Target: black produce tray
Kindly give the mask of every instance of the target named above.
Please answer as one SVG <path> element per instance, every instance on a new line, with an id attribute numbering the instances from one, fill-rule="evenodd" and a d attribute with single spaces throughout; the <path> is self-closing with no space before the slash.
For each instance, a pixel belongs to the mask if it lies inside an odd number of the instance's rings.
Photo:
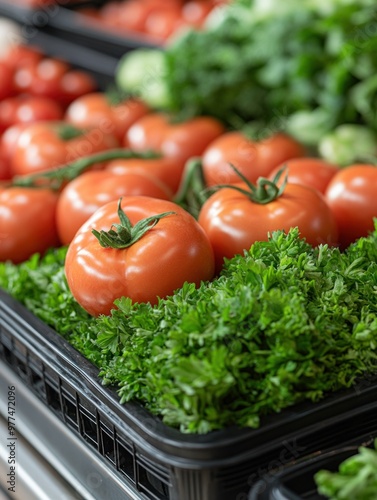
<path id="1" fill-rule="evenodd" d="M 114 85 L 114 76 L 118 61 L 116 58 L 109 55 L 97 52 L 84 46 L 82 47 L 68 40 L 61 39 L 57 36 L 47 33 L 43 30 L 32 27 L 28 28 L 33 31 L 33 36 L 29 38 L 29 43 L 33 46 L 39 47 L 45 55 L 62 59 L 66 61 L 73 66 L 88 72 L 93 75 L 100 89 L 105 91 L 110 86 Z"/>
<path id="2" fill-rule="evenodd" d="M 319 471 L 323 469 L 328 470 L 333 472 L 338 471 L 339 465 L 345 460 L 358 453 L 359 446 L 372 446 L 374 438 L 377 434 L 373 434 L 356 440 L 357 444 L 345 446 L 341 448 L 332 450 L 325 453 L 303 459 L 296 464 L 291 466 L 283 467 L 277 474 L 266 476 L 257 483 L 252 489 L 249 496 L 249 500 L 323 500 L 326 498 L 319 494 L 314 480 L 314 475 Z"/>
<path id="3" fill-rule="evenodd" d="M 355 388 L 333 394 L 317 404 L 304 403 L 265 419 L 259 429 L 229 429 L 202 435 L 187 435 L 167 426 L 136 403 L 119 404 L 116 392 L 101 385 L 97 369 L 74 349 L 61 337 L 6 293 L 0 289 L 0 357 L 25 384 L 93 454 L 93 460 L 104 461 L 119 479 L 139 492 L 143 498 L 166 500 L 245 500 L 252 486 L 271 469 L 290 463 L 320 450 L 338 446 L 346 438 L 351 439 L 367 433 L 377 433 L 377 382 L 373 379 L 361 381 Z"/>
<path id="4" fill-rule="evenodd" d="M 160 45 L 142 34 L 131 34 L 125 30 L 124 34 L 110 28 L 103 27 L 98 23 L 91 22 L 77 10 L 78 5 L 73 5 L 65 7 L 61 6 L 56 10 L 56 14 L 50 15 L 48 22 L 44 25 L 43 30 L 47 33 L 52 33 L 61 39 L 65 39 L 75 43 L 82 47 L 87 47 L 101 53 L 108 54 L 118 59 L 128 52 L 141 47 L 148 48 L 159 48 Z M 85 2 L 85 6 L 99 6 L 105 2 L 96 1 L 98 2 Z"/>
<path id="5" fill-rule="evenodd" d="M 32 24 L 36 26 L 42 22 L 42 24 L 47 24 L 49 17 L 47 14 L 40 14 L 34 9 L 18 4 L 17 1 L 9 0 L 0 0 L 0 16 L 9 18 L 19 23 L 27 25 Z M 26 35 L 27 37 L 27 30 Z"/>

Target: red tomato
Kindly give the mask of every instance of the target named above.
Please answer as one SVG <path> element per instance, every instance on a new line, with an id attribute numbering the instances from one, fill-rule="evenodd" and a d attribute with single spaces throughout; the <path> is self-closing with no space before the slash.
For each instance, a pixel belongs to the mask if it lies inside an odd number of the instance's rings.
<path id="1" fill-rule="evenodd" d="M 93 77 L 87 73 L 83 71 L 79 70 L 70 70 L 63 75 L 60 81 L 60 93 L 58 100 L 65 106 L 67 106 L 80 97 L 87 94 L 92 93 L 97 89 L 97 85 Z"/>
<path id="2" fill-rule="evenodd" d="M 19 263 L 26 260 L 34 253 L 43 253 L 51 247 L 56 247 L 59 243 L 56 229 L 55 214 L 58 199 L 58 195 L 52 191 L 45 189 L 11 187 L 0 191 L 0 262 L 9 260 L 15 263 Z"/>
<path id="3" fill-rule="evenodd" d="M 328 184 L 334 175 L 339 171 L 339 167 L 319 158 L 295 158 L 284 162 L 273 170 L 269 176 L 271 181 L 284 166 L 288 175 L 288 182 L 293 183 L 302 184 L 316 189 L 324 194 Z"/>
<path id="4" fill-rule="evenodd" d="M 43 57 L 43 55 L 38 48 L 31 46 L 18 44 L 16 45 L 11 45 L 1 59 L 1 62 L 3 62 L 14 69 L 29 65 L 34 65 L 38 63 Z"/>
<path id="5" fill-rule="evenodd" d="M 94 129 L 81 133 L 65 140 L 62 136 L 66 130 L 64 122 L 39 122 L 30 125 L 19 135 L 17 143 L 14 149 L 14 154 L 11 162 L 13 175 L 27 175 L 47 170 L 61 166 L 79 158 L 116 147 L 117 143 L 116 139 L 112 136 L 101 133 Z"/>
<path id="6" fill-rule="evenodd" d="M 222 135 L 207 147 L 203 154 L 203 173 L 207 186 L 211 186 L 219 184 L 231 184 L 239 182 L 240 179 L 229 164 L 233 164 L 250 182 L 256 182 L 259 177 L 267 177 L 274 168 L 289 159 L 304 156 L 304 151 L 301 145 L 291 138 L 281 133 L 272 136 L 262 141 L 257 142 L 247 138 L 241 131 L 233 131 Z"/>
<path id="7" fill-rule="evenodd" d="M 125 134 L 132 124 L 148 113 L 149 109 L 144 103 L 136 99 L 127 99 L 118 104 L 111 104 L 105 94 L 99 92 L 85 95 L 75 100 L 68 108 L 66 112 L 66 120 L 70 123 L 81 128 L 95 127 L 106 133 L 112 133 L 121 141 Z"/>
<path id="8" fill-rule="evenodd" d="M 282 195 L 274 200 L 265 204 L 261 204 L 254 202 L 246 195 L 232 188 L 221 188 L 206 201 L 202 207 L 198 220 L 207 234 L 214 249 L 217 271 L 221 270 L 224 258 L 231 258 L 237 254 L 243 254 L 244 250 L 248 250 L 255 241 L 264 241 L 268 239 L 268 234 L 276 230 L 284 230 L 288 232 L 290 228 L 298 226 L 302 237 L 306 238 L 307 242 L 314 246 L 324 243 L 331 245 L 336 245 L 338 240 L 336 221 L 324 198 L 318 191 L 302 185 L 288 183 Z M 240 183 L 235 185 L 248 190 L 246 183 Z"/>
<path id="9" fill-rule="evenodd" d="M 214 261 L 212 249 L 207 237 L 195 219 L 183 209 L 172 202 L 148 197 L 139 196 L 122 199 L 122 208 L 133 226 L 142 219 L 169 212 L 175 212 L 162 218 L 137 241 L 127 248 L 103 248 L 91 230 L 107 231 L 115 224 L 119 223 L 118 202 L 114 201 L 107 204 L 95 212 L 80 229 L 68 249 L 65 267 L 68 284 L 73 295 L 80 305 L 92 315 L 109 314 L 114 305 L 114 300 L 123 296 L 128 297 L 134 302 L 144 302 L 157 303 L 158 299 L 170 295 L 187 281 L 198 285 L 203 281 L 212 279 L 214 271 Z"/>
<path id="10" fill-rule="evenodd" d="M 373 218 L 377 217 L 377 166 L 371 165 L 355 164 L 340 170 L 332 179 L 328 185 L 325 194 L 325 198 L 335 217 L 339 228 L 340 237 L 339 238 L 341 248 L 344 249 L 357 239 L 366 236 L 374 229 Z"/>
<path id="11" fill-rule="evenodd" d="M 21 95 L 6 99 L 0 102 L 0 131 L 4 131 L 11 126 L 20 123 L 31 123 L 39 121 L 52 120 L 61 120 L 63 116 L 63 110 L 59 104 L 50 98 L 25 95 Z"/>
<path id="12" fill-rule="evenodd" d="M 5 64 L 0 62 L 0 101 L 1 101 L 14 95 L 15 91 L 13 79 L 14 70 Z"/>
<path id="13" fill-rule="evenodd" d="M 124 173 L 138 171 L 136 172 L 141 172 L 145 175 L 149 175 L 160 180 L 164 185 L 168 186 L 172 193 L 176 192 L 179 186 L 181 180 L 183 169 L 183 165 L 175 160 L 168 158 L 158 158 L 154 159 L 122 159 L 110 161 L 105 168 L 109 171 L 118 175 L 123 175 Z"/>
<path id="14" fill-rule="evenodd" d="M 130 170 L 121 175 L 117 175 L 108 171 L 92 171 L 86 172 L 67 184 L 60 195 L 57 210 L 57 226 L 59 235 L 61 242 L 65 245 L 70 243 L 77 231 L 96 210 L 107 203 L 113 200 L 117 200 L 124 196 L 145 196 L 168 200 L 172 198 L 170 190 L 158 179 L 139 171 L 134 171 Z"/>
<path id="15" fill-rule="evenodd" d="M 209 117 L 199 117 L 183 122 L 175 123 L 169 121 L 169 116 L 157 113 L 155 113 L 146 116 L 137 121 L 128 131 L 125 138 L 124 145 L 135 151 L 142 151 L 153 150 L 161 153 L 167 157 L 177 159 L 184 163 L 190 158 L 201 155 L 207 146 L 213 141 L 224 133 L 225 129 L 223 125 L 216 119 Z"/>
<path id="16" fill-rule="evenodd" d="M 16 71 L 15 78 L 16 85 L 19 92 L 26 92 L 34 95 L 48 97 L 58 100 L 60 96 L 60 82 L 63 76 L 70 70 L 70 66 L 66 63 L 56 59 L 44 57 L 36 64 L 32 64 L 21 67 Z"/>

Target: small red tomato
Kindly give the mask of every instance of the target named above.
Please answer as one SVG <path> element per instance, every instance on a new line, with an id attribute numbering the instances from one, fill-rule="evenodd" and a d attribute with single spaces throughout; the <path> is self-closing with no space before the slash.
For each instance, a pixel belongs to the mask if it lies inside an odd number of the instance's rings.
<path id="1" fill-rule="evenodd" d="M 350 166 L 340 169 L 331 180 L 327 187 L 325 194 L 325 198 L 333 213 L 337 222 L 339 229 L 339 236 L 340 246 L 343 250 L 358 238 L 368 236 L 369 232 L 373 231 L 374 227 L 373 219 L 377 217 L 377 167 L 373 165 L 355 164 Z"/>
<path id="2" fill-rule="evenodd" d="M 267 177 L 275 167 L 292 158 L 304 156 L 305 152 L 301 145 L 291 138 L 283 134 L 279 133 L 261 141 L 256 141 L 249 139 L 246 135 L 239 131 L 233 131 L 222 135 L 207 147 L 203 154 L 203 172 L 205 180 L 207 186 L 213 186 L 219 184 L 231 184 L 239 182 L 241 180 L 231 167 L 230 164 L 234 165 L 250 182 L 256 182 L 259 177 Z"/>
<path id="3" fill-rule="evenodd" d="M 314 246 L 321 244 L 337 245 L 338 239 L 338 232 L 336 222 L 330 208 L 326 203 L 323 196 L 317 190 L 301 185 L 288 183 L 282 194 L 271 201 L 264 203 L 254 201 L 247 195 L 231 187 L 221 188 L 204 203 L 201 209 L 198 220 L 208 236 L 214 249 L 217 273 L 221 270 L 224 258 L 231 258 L 237 254 L 243 254 L 244 250 L 248 250 L 255 241 L 267 241 L 269 233 L 278 230 L 283 230 L 288 232 L 290 228 L 297 226 L 302 237 L 306 239 L 308 243 Z M 240 183 L 233 186 L 251 191 L 246 183 Z"/>
<path id="4" fill-rule="evenodd" d="M 128 297 L 134 302 L 144 302 L 157 303 L 158 299 L 170 295 L 187 281 L 197 285 L 213 277 L 214 267 L 213 251 L 206 235 L 195 219 L 187 212 L 173 202 L 146 197 L 138 196 L 123 199 L 120 212 L 117 201 L 110 202 L 95 212 L 79 230 L 69 247 L 66 259 L 65 268 L 68 284 L 73 295 L 79 304 L 92 315 L 107 314 L 114 308 L 114 301 L 122 296 Z M 136 233 L 139 221 L 147 219 L 146 231 L 137 238 Z M 113 231 L 108 247 L 105 243 L 106 234 L 112 227 Z M 102 246 L 94 234 L 94 229 L 101 238 Z M 121 223 L 122 228 L 113 225 Z M 121 220 L 122 214 L 128 218 Z"/>
<path id="5" fill-rule="evenodd" d="M 57 210 L 57 227 L 61 242 L 65 245 L 70 243 L 78 230 L 95 211 L 107 203 L 125 196 L 145 196 L 168 200 L 172 198 L 170 190 L 158 179 L 139 171 L 130 170 L 120 175 L 107 171 L 91 171 L 83 173 L 66 185 L 60 195 Z"/>
<path id="6" fill-rule="evenodd" d="M 81 128 L 96 128 L 105 133 L 110 133 L 114 135 L 121 141 L 128 130 L 135 122 L 148 113 L 149 109 L 142 101 L 135 99 L 126 99 L 118 103 L 112 103 L 104 93 L 97 92 L 84 95 L 71 103 L 66 112 L 65 118 L 70 123 Z"/>
<path id="7" fill-rule="evenodd" d="M 59 246 L 59 241 L 56 228 L 55 217 L 58 195 L 51 190 L 32 188 L 11 187 L 0 191 L 0 261 L 11 261 L 15 263 L 23 262 L 35 253 L 43 253 L 51 247 Z"/>
<path id="8" fill-rule="evenodd" d="M 324 194 L 327 186 L 335 174 L 339 171 L 339 167 L 319 158 L 303 157 L 305 158 L 295 158 L 284 162 L 273 170 L 269 176 L 270 179 L 274 179 L 275 177 L 282 168 L 285 168 L 288 176 L 288 182 L 293 183 L 302 184 L 316 189 Z"/>
<path id="9" fill-rule="evenodd" d="M 6 99 L 0 102 L 0 131 L 4 131 L 9 127 L 19 123 L 32 123 L 40 121 L 53 120 L 61 120 L 64 113 L 62 108 L 58 103 L 51 99 L 46 97 L 40 97 L 25 95 L 21 95 Z"/>

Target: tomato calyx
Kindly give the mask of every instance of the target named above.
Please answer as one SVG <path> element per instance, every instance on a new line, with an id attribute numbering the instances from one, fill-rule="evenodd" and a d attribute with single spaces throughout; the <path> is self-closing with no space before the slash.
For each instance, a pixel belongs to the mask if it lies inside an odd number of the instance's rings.
<path id="1" fill-rule="evenodd" d="M 174 199 L 174 202 L 187 210 L 195 217 L 197 217 L 203 204 L 208 197 L 203 173 L 201 158 L 192 158 L 186 162 L 183 173 L 180 185 Z"/>
<path id="2" fill-rule="evenodd" d="M 176 214 L 176 212 L 170 211 L 148 217 L 139 221 L 133 226 L 121 206 L 122 197 L 119 199 L 118 206 L 118 216 L 121 224 L 114 223 L 108 232 L 103 230 L 99 231 L 93 229 L 92 233 L 98 240 L 101 246 L 105 248 L 121 249 L 128 248 L 142 238 L 146 232 L 152 229 L 157 224 L 159 220 L 167 216 Z"/>
<path id="3" fill-rule="evenodd" d="M 74 139 L 83 135 L 85 131 L 67 123 L 60 123 L 56 125 L 56 132 L 59 138 L 64 141 L 68 141 Z"/>
<path id="4" fill-rule="evenodd" d="M 233 189 L 245 195 L 253 202 L 259 204 L 267 204 L 275 200 L 283 194 L 287 183 L 288 178 L 286 173 L 283 181 L 279 187 L 278 183 L 281 177 L 285 172 L 287 168 L 283 167 L 280 169 L 272 180 L 263 177 L 259 177 L 255 185 L 248 180 L 234 165 L 230 164 L 231 168 L 235 171 L 240 178 L 246 185 L 248 189 L 240 187 L 236 184 L 219 184 L 208 189 L 216 191 L 223 188 L 228 188 Z"/>
<path id="5" fill-rule="evenodd" d="M 128 149 L 115 149 L 108 150 L 88 156 L 80 158 L 63 166 L 31 175 L 14 177 L 8 186 L 27 187 L 31 188 L 44 186 L 54 190 L 60 189 L 64 183 L 73 180 L 90 167 L 96 164 L 116 159 L 131 159 L 133 158 L 148 159 L 158 158 L 162 155 L 149 151 L 150 152 L 137 153 Z"/>

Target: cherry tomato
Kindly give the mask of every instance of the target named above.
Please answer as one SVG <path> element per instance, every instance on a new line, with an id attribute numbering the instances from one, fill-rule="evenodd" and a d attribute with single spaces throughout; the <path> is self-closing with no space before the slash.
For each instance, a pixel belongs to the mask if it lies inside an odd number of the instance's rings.
<path id="1" fill-rule="evenodd" d="M 158 114 L 148 115 L 137 121 L 129 130 L 124 141 L 124 145 L 128 145 L 132 150 L 139 151 L 154 150 L 162 153 L 163 156 L 179 160 L 183 163 L 192 157 L 201 155 L 207 146 L 213 141 L 224 133 L 225 129 L 223 125 L 216 119 L 209 117 L 199 117 L 183 122 L 175 123 L 170 121 L 168 115 Z"/>
<path id="2" fill-rule="evenodd" d="M 26 92 L 35 95 L 47 97 L 58 100 L 60 93 L 60 82 L 65 73 L 70 70 L 70 65 L 57 59 L 44 57 L 36 64 L 32 64 L 21 67 L 16 71 L 15 78 L 15 82 L 19 92 Z"/>
<path id="3" fill-rule="evenodd" d="M 97 92 L 84 95 L 71 103 L 66 112 L 66 120 L 70 123 L 80 128 L 94 127 L 98 128 L 104 132 L 113 134 L 121 141 L 125 134 L 132 124 L 148 113 L 149 109 L 144 103 L 136 99 L 127 99 L 117 104 L 112 104 L 104 93 Z"/>
<path id="4" fill-rule="evenodd" d="M 210 144 L 203 154 L 203 173 L 207 186 L 211 186 L 219 184 L 231 184 L 239 182 L 240 179 L 229 164 L 233 164 L 250 182 L 256 182 L 259 177 L 267 177 L 274 168 L 289 159 L 304 156 L 305 152 L 301 145 L 291 138 L 281 133 L 276 134 L 264 140 L 258 142 L 247 138 L 246 135 L 239 131 L 233 131 L 224 134 Z"/>
<path id="5" fill-rule="evenodd" d="M 281 169 L 285 167 L 289 182 L 301 184 L 314 188 L 324 194 L 328 184 L 334 175 L 339 171 L 339 167 L 319 158 L 307 158 L 295 158 L 284 162 L 273 170 L 269 176 L 270 179 L 273 179 Z"/>
<path id="6" fill-rule="evenodd" d="M 161 157 L 163 158 L 143 159 L 121 159 L 108 162 L 105 168 L 106 170 L 119 175 L 129 172 L 141 172 L 145 175 L 150 175 L 155 178 L 158 178 L 164 185 L 168 186 L 172 193 L 175 193 L 179 187 L 183 171 L 183 167 L 182 163 L 178 162 L 174 159 Z"/>
<path id="7" fill-rule="evenodd" d="M 121 197 L 126 196 L 145 196 L 168 200 L 172 198 L 172 194 L 168 188 L 158 179 L 139 171 L 134 171 L 130 170 L 121 175 L 117 175 L 108 171 L 92 171 L 83 173 L 78 177 L 67 184 L 60 195 L 57 210 L 57 226 L 59 235 L 61 242 L 65 245 L 70 243 L 77 231 L 95 211 L 105 204 L 113 200 L 117 200 Z"/>
<path id="8" fill-rule="evenodd" d="M 43 253 L 51 247 L 58 246 L 59 242 L 56 228 L 55 217 L 58 195 L 51 190 L 31 188 L 11 187 L 0 191 L 0 262 L 9 260 L 16 264 L 26 260 L 34 253 Z"/>
<path id="9" fill-rule="evenodd" d="M 46 97 L 40 97 L 25 95 L 21 95 L 6 99 L 0 102 L 0 131 L 4 131 L 9 127 L 18 123 L 31 123 L 39 121 L 54 120 L 61 120 L 64 113 L 62 108 L 58 103 L 51 99 Z"/>
<path id="10" fill-rule="evenodd" d="M 244 250 L 248 250 L 255 241 L 267 241 L 269 233 L 278 230 L 288 231 L 293 227 L 298 227 L 302 237 L 306 239 L 308 243 L 314 246 L 324 243 L 331 245 L 336 245 L 338 241 L 337 227 L 335 219 L 323 196 L 317 190 L 301 185 L 287 183 L 283 193 L 278 198 L 265 204 L 253 202 L 250 197 L 232 188 L 221 188 L 204 203 L 200 212 L 198 220 L 208 236 L 214 249 L 217 271 L 221 270 L 224 258 L 231 258 L 237 254 L 243 254 Z M 246 183 L 240 183 L 235 185 L 248 190 Z"/>
<path id="11" fill-rule="evenodd" d="M 13 175 L 27 175 L 55 168 L 66 164 L 78 158 L 90 155 L 100 151 L 111 149 L 117 146 L 117 141 L 113 136 L 104 134 L 94 129 L 86 131 L 74 131 L 72 138 L 71 136 L 71 129 L 68 129 L 68 138 L 65 140 L 64 136 L 67 132 L 66 124 L 63 122 L 39 122 L 30 125 L 19 135 L 17 143 L 14 149 L 14 154 L 11 163 Z"/>
<path id="12" fill-rule="evenodd" d="M 161 219 L 135 242 L 127 248 L 103 248 L 92 232 L 92 228 L 98 231 L 109 231 L 112 225 L 119 223 L 118 202 L 114 201 L 105 205 L 93 214 L 77 233 L 68 250 L 65 267 L 68 283 L 71 291 L 78 303 L 92 315 L 109 314 L 114 305 L 114 300 L 123 296 L 128 297 L 134 302 L 144 302 L 157 303 L 158 299 L 170 295 L 187 281 L 198 285 L 203 281 L 212 279 L 214 271 L 214 261 L 212 249 L 207 237 L 195 219 L 186 211 L 172 202 L 148 197 L 139 196 L 122 199 L 121 207 L 133 226 L 142 219 L 160 214 L 172 212 Z"/>
<path id="13" fill-rule="evenodd" d="M 3 62 L 14 69 L 29 65 L 34 65 L 38 63 L 43 57 L 42 52 L 36 47 L 20 44 L 11 45 L 1 59 L 1 62 Z"/>
<path id="14" fill-rule="evenodd" d="M 340 234 L 339 239 L 341 248 L 344 249 L 357 239 L 366 236 L 374 229 L 373 218 L 377 217 L 377 167 L 373 165 L 356 164 L 340 169 L 331 180 L 327 187 L 325 194 L 325 198 L 335 217 L 338 225 Z"/>

